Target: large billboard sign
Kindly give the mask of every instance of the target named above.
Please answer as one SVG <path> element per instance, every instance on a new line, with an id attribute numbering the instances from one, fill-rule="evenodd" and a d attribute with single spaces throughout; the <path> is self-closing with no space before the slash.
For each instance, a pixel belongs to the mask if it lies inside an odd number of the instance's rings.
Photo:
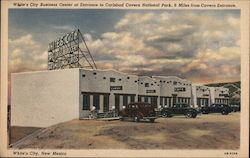
<path id="1" fill-rule="evenodd" d="M 51 51 L 61 47 L 70 43 L 78 40 L 78 30 L 76 30 L 74 31 L 69 33 L 58 39 L 54 41 L 49 44 L 49 50 L 47 51 Z"/>
<path id="2" fill-rule="evenodd" d="M 75 30 L 65 35 L 50 43 L 49 42 L 48 51 L 48 70 L 60 69 L 69 68 L 77 68 L 86 67 L 86 62 L 88 67 L 96 68 L 95 64 L 84 39 L 81 34 L 80 30 Z M 86 50 L 83 51 L 81 50 L 85 48 L 80 48 L 80 43 L 83 42 Z"/>

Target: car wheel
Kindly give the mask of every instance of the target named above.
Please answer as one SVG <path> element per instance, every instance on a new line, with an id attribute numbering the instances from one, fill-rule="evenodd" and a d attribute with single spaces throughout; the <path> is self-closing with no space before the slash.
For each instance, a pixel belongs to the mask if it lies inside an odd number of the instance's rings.
<path id="1" fill-rule="evenodd" d="M 208 112 L 204 111 L 202 111 L 202 114 L 208 114 Z"/>
<path id="2" fill-rule="evenodd" d="M 165 111 L 162 115 L 162 117 L 166 118 L 167 116 L 168 118 L 168 113 L 166 112 Z"/>
<path id="3" fill-rule="evenodd" d="M 193 113 L 192 118 L 196 118 L 197 116 L 197 114 L 194 114 Z"/>
<path id="4" fill-rule="evenodd" d="M 187 118 L 192 118 L 193 116 L 194 115 L 190 112 L 187 112 L 186 115 Z"/>
<path id="5" fill-rule="evenodd" d="M 228 112 L 223 110 L 221 113 L 223 115 L 228 115 Z"/>

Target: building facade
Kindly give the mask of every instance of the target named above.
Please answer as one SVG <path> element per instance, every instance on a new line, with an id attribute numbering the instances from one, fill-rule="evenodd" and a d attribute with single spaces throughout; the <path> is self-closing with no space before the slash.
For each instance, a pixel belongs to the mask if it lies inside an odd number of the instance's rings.
<path id="1" fill-rule="evenodd" d="M 192 106 L 198 107 L 202 105 L 208 106 L 212 103 L 228 103 L 228 89 L 219 87 L 193 86 L 191 81 L 172 76 L 154 76 L 150 77 L 146 76 L 142 76 L 130 75 L 113 70 L 102 70 L 82 69 L 77 68 L 73 69 L 68 69 L 32 72 L 17 73 L 11 74 L 11 122 L 12 126 L 46 127 L 58 123 L 76 119 L 88 118 L 93 110 L 102 113 L 112 110 L 118 112 L 131 102 L 148 102 L 155 106 L 155 108 L 165 107 L 171 107 L 176 103 L 186 103 Z"/>
<path id="2" fill-rule="evenodd" d="M 229 90 L 228 88 L 220 87 L 210 87 L 211 99 L 211 103 L 214 104 L 212 103 L 218 104 L 216 103 L 220 104 L 220 103 L 224 104 L 228 104 L 229 102 Z"/>
<path id="3" fill-rule="evenodd" d="M 159 81 L 160 87 L 160 105 L 165 107 L 171 107 L 176 103 L 186 103 L 189 105 L 191 105 L 191 88 L 192 82 L 173 76 L 153 76 L 153 78 Z"/>
<path id="4" fill-rule="evenodd" d="M 159 81 L 153 78 L 146 76 L 139 76 L 138 85 L 138 101 L 141 102 L 147 102 L 152 104 L 156 109 L 159 105 L 159 101 L 160 87 Z"/>
<path id="5" fill-rule="evenodd" d="M 192 87 L 193 103 L 194 107 L 209 106 L 211 103 L 211 99 L 210 88 L 206 86 L 200 85 L 193 85 Z"/>
<path id="6" fill-rule="evenodd" d="M 110 110 L 114 110 L 118 111 L 122 110 L 123 107 L 131 102 L 137 101 L 138 89 L 138 76 L 133 75 L 129 75 L 112 70 L 92 70 L 80 69 L 80 95 L 81 93 L 80 100 L 80 118 L 84 118 L 89 116 L 91 110 L 94 109 L 99 113 L 106 112 Z"/>

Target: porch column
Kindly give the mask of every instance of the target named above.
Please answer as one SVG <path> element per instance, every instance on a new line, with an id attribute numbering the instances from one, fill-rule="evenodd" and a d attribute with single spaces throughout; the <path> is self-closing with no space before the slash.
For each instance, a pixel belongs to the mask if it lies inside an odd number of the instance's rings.
<path id="1" fill-rule="evenodd" d="M 104 96 L 103 95 L 99 95 L 100 105 L 99 104 L 100 108 L 99 112 L 101 112 L 101 114 L 104 110 Z"/>

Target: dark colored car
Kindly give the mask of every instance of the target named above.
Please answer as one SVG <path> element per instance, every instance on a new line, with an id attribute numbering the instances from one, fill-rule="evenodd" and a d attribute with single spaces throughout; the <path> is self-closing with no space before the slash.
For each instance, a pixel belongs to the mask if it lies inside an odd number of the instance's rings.
<path id="1" fill-rule="evenodd" d="M 234 113 L 235 112 L 240 111 L 240 105 L 230 105 L 230 107 Z"/>
<path id="2" fill-rule="evenodd" d="M 133 121 L 138 122 L 141 120 L 149 120 L 150 122 L 154 122 L 157 117 L 156 118 L 156 113 L 153 105 L 149 104 L 150 103 L 138 102 L 134 102 L 136 103 L 131 103 L 126 106 L 123 110 L 119 112 L 120 120 L 129 119 L 133 119 Z"/>
<path id="3" fill-rule="evenodd" d="M 189 118 L 196 118 L 196 117 L 198 113 L 199 112 L 195 109 L 191 107 L 187 104 L 183 103 L 177 103 L 172 106 L 174 107 L 164 107 L 161 111 L 161 116 L 164 117 L 172 117 L 174 115 L 184 115 Z"/>
<path id="4" fill-rule="evenodd" d="M 202 114 L 215 113 L 221 113 L 222 115 L 226 115 L 230 113 L 231 111 L 232 113 L 232 110 L 228 105 L 224 104 L 212 104 L 212 105 L 204 107 L 201 107 L 201 112 Z"/>

